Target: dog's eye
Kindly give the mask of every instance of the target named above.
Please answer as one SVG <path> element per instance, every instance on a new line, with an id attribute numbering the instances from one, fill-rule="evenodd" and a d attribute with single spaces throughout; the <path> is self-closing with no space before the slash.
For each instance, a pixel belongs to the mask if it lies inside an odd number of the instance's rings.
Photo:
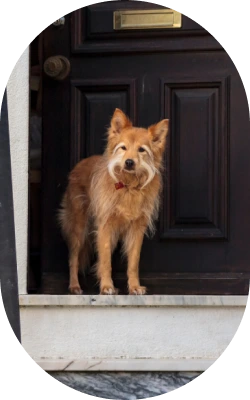
<path id="1" fill-rule="evenodd" d="M 124 146 L 121 147 L 122 150 L 126 150 L 126 147 Z"/>
<path id="2" fill-rule="evenodd" d="M 144 152 L 145 150 L 145 149 L 141 147 L 137 150 L 140 152 Z"/>

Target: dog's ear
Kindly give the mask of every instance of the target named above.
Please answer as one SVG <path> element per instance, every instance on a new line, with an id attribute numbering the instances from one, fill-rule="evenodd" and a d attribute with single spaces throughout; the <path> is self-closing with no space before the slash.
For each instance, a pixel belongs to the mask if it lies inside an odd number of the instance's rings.
<path id="1" fill-rule="evenodd" d="M 111 128 L 110 133 L 114 135 L 121 133 L 121 131 L 125 128 L 132 126 L 132 124 L 128 117 L 123 113 L 123 111 L 118 108 L 116 108 L 112 117 L 110 126 Z"/>
<path id="2" fill-rule="evenodd" d="M 164 119 L 159 122 L 155 124 L 150 126 L 148 129 L 151 135 L 152 142 L 159 148 L 163 148 L 164 146 L 166 137 L 168 132 L 169 125 L 169 121 L 168 119 Z"/>

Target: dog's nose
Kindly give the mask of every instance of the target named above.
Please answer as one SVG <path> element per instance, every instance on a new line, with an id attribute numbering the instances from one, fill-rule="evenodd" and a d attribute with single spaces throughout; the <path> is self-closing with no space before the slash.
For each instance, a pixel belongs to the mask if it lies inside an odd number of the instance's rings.
<path id="1" fill-rule="evenodd" d="M 131 169 L 134 165 L 135 164 L 133 160 L 131 159 L 127 159 L 125 162 L 126 168 Z"/>

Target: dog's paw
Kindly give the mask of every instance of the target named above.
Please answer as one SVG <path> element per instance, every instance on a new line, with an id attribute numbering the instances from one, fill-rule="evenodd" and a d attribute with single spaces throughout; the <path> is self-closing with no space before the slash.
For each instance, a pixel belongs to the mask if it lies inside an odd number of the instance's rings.
<path id="1" fill-rule="evenodd" d="M 141 286 L 132 286 L 134 287 L 129 287 L 129 294 L 132 295 L 142 295 L 146 294 L 147 289 L 145 288 L 147 287 Z"/>
<path id="2" fill-rule="evenodd" d="M 80 286 L 78 285 L 73 285 L 75 286 L 70 286 L 69 289 L 70 294 L 77 295 L 82 295 L 83 293 L 83 292 Z"/>
<path id="3" fill-rule="evenodd" d="M 112 286 L 113 287 L 109 286 L 105 286 L 101 288 L 100 293 L 102 295 L 114 295 L 118 294 L 118 289 L 117 289 Z"/>

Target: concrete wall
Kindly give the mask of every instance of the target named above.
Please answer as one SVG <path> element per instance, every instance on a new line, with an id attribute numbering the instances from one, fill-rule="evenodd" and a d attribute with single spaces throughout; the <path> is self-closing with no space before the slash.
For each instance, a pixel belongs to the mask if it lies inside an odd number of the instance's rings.
<path id="1" fill-rule="evenodd" d="M 179 370 L 204 370 L 214 362 L 226 348 L 235 334 L 243 315 L 246 300 L 238 296 L 220 296 L 140 296 L 140 300 L 135 296 L 115 296 L 111 299 L 107 296 L 54 296 L 51 302 L 48 296 L 22 296 L 21 301 L 21 313 L 22 343 L 27 352 L 44 368 L 48 370 Z"/>
<path id="2" fill-rule="evenodd" d="M 27 243 L 28 221 L 28 163 L 29 105 L 29 48 L 27 48 L 18 61 L 9 79 L 7 87 L 7 94 L 9 118 L 11 156 L 12 179 L 13 183 L 14 205 L 14 212 L 17 258 L 18 276 L 19 294 L 25 294 L 27 290 Z"/>

